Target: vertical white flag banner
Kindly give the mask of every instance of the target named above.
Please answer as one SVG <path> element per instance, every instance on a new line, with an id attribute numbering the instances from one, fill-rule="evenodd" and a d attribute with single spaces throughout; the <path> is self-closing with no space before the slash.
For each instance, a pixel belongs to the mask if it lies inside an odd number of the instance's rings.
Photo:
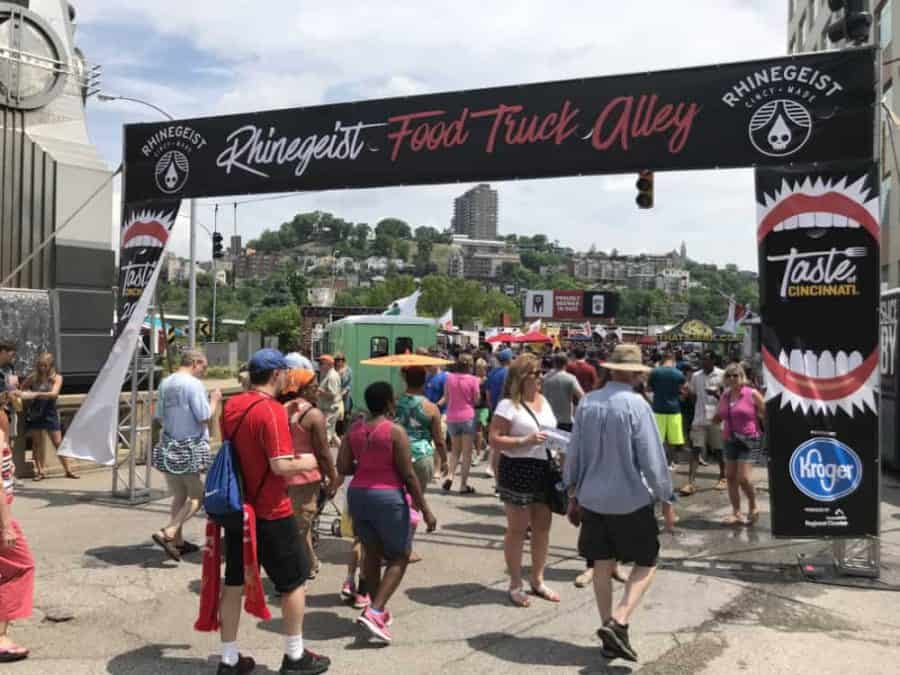
<path id="1" fill-rule="evenodd" d="M 387 310 L 382 314 L 394 316 L 417 317 L 417 304 L 422 291 L 417 290 L 411 295 L 393 301 Z"/>
<path id="2" fill-rule="evenodd" d="M 118 309 L 118 335 L 108 358 L 66 433 L 57 454 L 66 457 L 90 461 L 109 466 L 114 464 L 117 456 L 120 395 L 123 383 L 133 362 L 133 353 L 162 268 L 161 261 L 170 238 L 169 233 L 178 210 L 177 201 L 174 206 L 160 211 L 133 211 L 122 227 L 120 261 L 120 297 Z"/>
<path id="3" fill-rule="evenodd" d="M 108 466 L 116 463 L 117 429 L 119 422 L 119 400 L 122 386 L 131 366 L 141 327 L 152 297 L 162 265 L 157 265 L 147 287 L 124 328 L 115 342 L 109 358 L 98 376 L 68 429 L 57 454 L 61 456 L 89 461 Z"/>

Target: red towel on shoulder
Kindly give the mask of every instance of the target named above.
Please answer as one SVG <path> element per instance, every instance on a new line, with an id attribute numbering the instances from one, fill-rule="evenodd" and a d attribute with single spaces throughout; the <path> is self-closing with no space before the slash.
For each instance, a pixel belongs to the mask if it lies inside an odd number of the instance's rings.
<path id="1" fill-rule="evenodd" d="M 206 543 L 203 557 L 199 615 L 194 627 L 197 631 L 215 631 L 220 627 L 219 606 L 221 594 L 221 526 L 209 519 L 206 526 Z M 267 607 L 261 581 L 257 556 L 256 518 L 253 507 L 244 503 L 243 550 L 245 611 L 263 620 L 271 620 L 271 614 Z"/>

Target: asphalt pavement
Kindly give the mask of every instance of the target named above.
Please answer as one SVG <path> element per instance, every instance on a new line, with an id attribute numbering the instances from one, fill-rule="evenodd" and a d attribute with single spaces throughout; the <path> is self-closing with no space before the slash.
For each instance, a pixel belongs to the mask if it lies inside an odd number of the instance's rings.
<path id="1" fill-rule="evenodd" d="M 897 674 L 900 670 L 900 620 L 894 583 L 900 583 L 900 481 L 886 477 L 883 492 L 883 590 L 808 583 L 798 572 L 797 555 L 827 553 L 827 543 L 773 540 L 769 534 L 768 499 L 762 491 L 763 518 L 756 527 L 724 527 L 718 523 L 728 512 L 726 494 L 713 490 L 714 470 L 706 468 L 698 494 L 680 502 L 678 533 L 663 536 L 662 567 L 632 623 L 631 637 L 641 659 L 636 665 L 602 658 L 595 632 L 600 623 L 591 589 L 575 589 L 572 582 L 584 567 L 575 550 L 577 532 L 560 517 L 554 517 L 547 581 L 563 598 L 559 605 L 536 599 L 527 610 L 509 605 L 502 548 L 504 513 L 480 467 L 475 469 L 475 496 L 443 495 L 433 484 L 427 493 L 440 525 L 434 534 L 417 536 L 416 548 L 425 561 L 412 565 L 392 604 L 394 644 L 387 648 L 368 645 L 353 621 L 359 612 L 342 604 L 338 594 L 350 543 L 327 534 L 335 511 L 322 517 L 322 573 L 309 587 L 304 637 L 309 647 L 334 659 L 332 672 L 464 673 L 722 673 Z M 105 673 L 113 675 L 216 672 L 218 636 L 192 630 L 198 607 L 200 554 L 173 564 L 149 538 L 165 522 L 169 500 L 161 493 L 145 505 L 131 506 L 109 497 L 110 470 L 86 473 L 80 481 L 57 479 L 23 485 L 13 506 L 35 552 L 37 575 L 34 618 L 13 625 L 11 636 L 33 650 L 28 661 L 0 668 L 0 673 L 71 675 Z M 277 600 L 269 598 L 275 619 L 266 623 L 243 616 L 240 649 L 258 659 L 257 673 L 277 672 L 283 647 Z M 196 518 L 187 528 L 188 539 L 201 543 L 204 522 Z M 765 474 L 758 468 L 756 480 L 764 488 Z M 155 487 L 164 485 L 160 474 L 154 474 Z"/>

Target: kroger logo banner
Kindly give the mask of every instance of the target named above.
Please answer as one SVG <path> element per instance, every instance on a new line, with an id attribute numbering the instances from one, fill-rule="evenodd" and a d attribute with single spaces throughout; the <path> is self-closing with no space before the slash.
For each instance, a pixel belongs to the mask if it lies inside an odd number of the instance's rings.
<path id="1" fill-rule="evenodd" d="M 790 476 L 797 488 L 807 496 L 820 502 L 832 502 L 852 494 L 861 484 L 863 472 L 862 462 L 857 454 L 846 445 L 832 438 L 821 437 L 811 439 L 797 448 L 792 455 L 790 462 Z"/>

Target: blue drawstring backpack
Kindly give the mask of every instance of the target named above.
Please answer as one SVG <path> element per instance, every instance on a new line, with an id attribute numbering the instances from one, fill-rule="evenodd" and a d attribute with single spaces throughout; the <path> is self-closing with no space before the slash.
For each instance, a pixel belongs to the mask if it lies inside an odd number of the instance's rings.
<path id="1" fill-rule="evenodd" d="M 243 527 L 243 488 L 240 468 L 231 439 L 226 437 L 207 474 L 204 493 L 203 506 L 209 518 L 223 527 L 235 529 Z M 247 415 L 262 399 L 249 406 L 240 419 L 231 436 L 235 436 Z"/>

